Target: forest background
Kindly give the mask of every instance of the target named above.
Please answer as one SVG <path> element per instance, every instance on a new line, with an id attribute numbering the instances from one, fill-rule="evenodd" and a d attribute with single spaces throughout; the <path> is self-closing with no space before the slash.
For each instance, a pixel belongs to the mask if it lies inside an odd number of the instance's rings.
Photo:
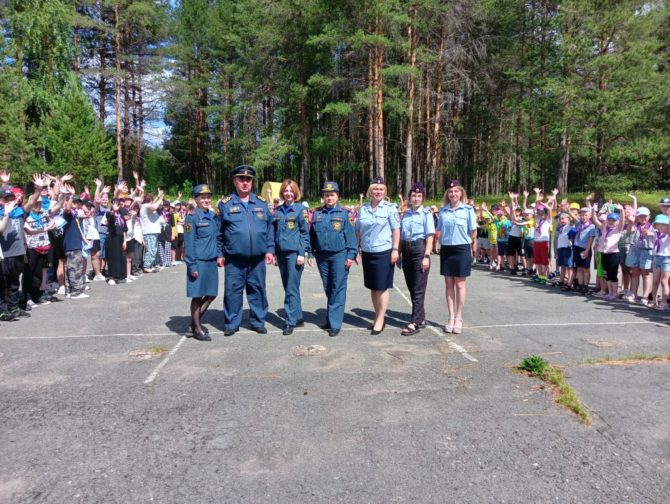
<path id="1" fill-rule="evenodd" d="M 339 181 L 343 194 L 356 197 L 377 174 L 385 178 L 392 194 L 405 193 L 415 180 L 424 181 L 430 197 L 441 197 L 446 181 L 457 177 L 471 194 L 492 195 L 538 186 L 564 193 L 596 190 L 602 193 L 670 190 L 670 10 L 665 1 L 515 0 L 0 0 L 0 168 L 12 171 L 12 181 L 27 182 L 32 172 L 73 173 L 81 184 L 103 175 L 108 182 L 139 172 L 151 188 L 188 191 L 194 183 L 207 182 L 221 192 L 230 190 L 229 170 L 244 162 L 256 166 L 261 181 L 294 178 L 310 198 L 318 198 L 320 184 L 327 179 Z"/>

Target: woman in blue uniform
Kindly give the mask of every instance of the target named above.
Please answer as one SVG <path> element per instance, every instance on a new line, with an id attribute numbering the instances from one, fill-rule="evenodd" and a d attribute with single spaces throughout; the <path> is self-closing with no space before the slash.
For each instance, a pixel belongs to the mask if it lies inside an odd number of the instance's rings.
<path id="1" fill-rule="evenodd" d="M 301 198 L 301 192 L 296 182 L 292 180 L 285 180 L 282 184 L 279 192 L 283 200 L 283 204 L 277 206 L 274 210 L 275 242 L 275 263 L 279 268 L 281 278 L 285 293 L 284 303 L 285 315 L 285 324 L 283 328 L 283 335 L 292 335 L 294 327 L 300 327 L 304 325 L 300 293 L 300 284 L 306 256 L 309 252 L 308 210 L 299 202 Z"/>
<path id="2" fill-rule="evenodd" d="M 452 180 L 445 194 L 443 200 L 443 206 L 439 213 L 437 229 L 440 235 L 440 274 L 445 277 L 446 295 L 449 318 L 444 330 L 448 333 L 460 334 L 462 330 L 462 312 L 466 297 L 466 277 L 470 276 L 471 270 L 472 258 L 476 256 L 476 234 L 477 224 L 476 217 L 473 207 L 464 203 L 467 199 L 465 190 L 458 181 Z"/>
<path id="3" fill-rule="evenodd" d="M 207 185 L 201 184 L 193 189 L 192 195 L 195 199 L 196 207 L 194 211 L 186 216 L 184 224 L 184 245 L 185 261 L 187 268 L 187 297 L 192 298 L 191 305 L 191 324 L 192 336 L 196 339 L 202 341 L 211 341 L 208 330 L 201 325 L 201 320 L 211 303 L 218 294 L 218 267 L 223 266 L 223 258 L 219 236 L 219 222 L 211 208 L 211 192 Z"/>
<path id="4" fill-rule="evenodd" d="M 411 187 L 408 198 L 409 206 L 403 215 L 401 222 L 401 238 L 400 247 L 403 273 L 411 297 L 412 305 L 411 322 L 400 331 L 402 335 L 409 336 L 418 332 L 421 327 L 425 327 L 425 310 L 424 305 L 427 282 L 430 270 L 431 261 L 430 256 L 433 249 L 433 242 L 435 231 L 434 219 L 431 210 L 422 206 L 426 190 L 422 183 L 418 182 Z"/>
<path id="5" fill-rule="evenodd" d="M 338 205 L 339 193 L 339 187 L 336 182 L 328 181 L 322 185 L 322 196 L 325 204 L 313 212 L 310 233 L 310 244 L 317 263 L 327 299 L 327 324 L 321 327 L 328 331 L 329 336 L 335 336 L 340 332 L 343 320 L 346 297 L 347 282 L 349 269 L 353 263 L 357 253 L 357 247 L 355 233 L 347 211 Z M 314 259 L 310 257 L 309 262 L 310 266 L 314 267 Z"/>
<path id="6" fill-rule="evenodd" d="M 387 190 L 382 177 L 376 177 L 372 182 L 368 190 L 369 202 L 360 208 L 355 228 L 361 251 L 364 276 L 364 284 L 371 292 L 371 298 L 374 309 L 375 317 L 370 329 L 372 335 L 379 335 L 383 330 L 385 325 L 384 321 L 390 298 L 388 290 L 393 288 L 394 265 L 399 259 L 400 224 L 397 207 L 389 202 L 385 201 Z"/>

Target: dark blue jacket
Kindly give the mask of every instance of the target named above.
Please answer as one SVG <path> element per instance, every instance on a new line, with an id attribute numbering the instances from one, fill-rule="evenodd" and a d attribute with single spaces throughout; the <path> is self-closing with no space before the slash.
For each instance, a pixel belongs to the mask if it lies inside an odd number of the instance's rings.
<path id="1" fill-rule="evenodd" d="M 285 204 L 275 208 L 274 221 L 275 243 L 275 250 L 277 253 L 282 252 L 296 252 L 301 256 L 310 251 L 308 223 L 308 211 L 301 203 L 294 203 L 286 208 Z"/>
<path id="2" fill-rule="evenodd" d="M 338 205 L 330 209 L 322 207 L 314 211 L 312 218 L 312 223 L 310 231 L 310 240 L 313 253 L 324 252 L 339 252 L 345 250 L 348 259 L 355 259 L 357 254 L 357 244 L 354 227 L 350 220 L 348 211 Z"/>
<path id="3" fill-rule="evenodd" d="M 258 257 L 275 251 L 274 232 L 272 217 L 265 202 L 255 194 L 251 194 L 246 205 L 241 202 L 239 197 L 236 193 L 219 203 L 220 228 L 223 252 L 225 256 Z"/>

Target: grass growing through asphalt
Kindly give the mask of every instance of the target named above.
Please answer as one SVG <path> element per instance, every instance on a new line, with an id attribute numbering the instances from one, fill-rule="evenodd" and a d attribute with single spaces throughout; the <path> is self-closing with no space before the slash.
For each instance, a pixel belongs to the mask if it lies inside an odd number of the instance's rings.
<path id="1" fill-rule="evenodd" d="M 586 409 L 580 402 L 575 390 L 566 382 L 563 371 L 549 364 L 543 357 L 532 355 L 525 358 L 518 367 L 518 369 L 538 378 L 551 385 L 552 389 L 557 396 L 557 402 L 574 412 L 583 424 L 590 425 L 592 420 Z"/>
<path id="2" fill-rule="evenodd" d="M 595 365 L 604 364 L 621 364 L 641 362 L 661 362 L 670 361 L 670 353 L 665 354 L 654 354 L 650 355 L 646 354 L 634 354 L 627 356 L 614 358 L 607 356 L 603 358 L 593 359 L 589 359 L 584 362 L 587 364 Z"/>
<path id="3" fill-rule="evenodd" d="M 169 349 L 165 347 L 158 345 L 153 345 L 148 348 L 149 352 L 153 354 L 158 354 L 167 352 Z"/>

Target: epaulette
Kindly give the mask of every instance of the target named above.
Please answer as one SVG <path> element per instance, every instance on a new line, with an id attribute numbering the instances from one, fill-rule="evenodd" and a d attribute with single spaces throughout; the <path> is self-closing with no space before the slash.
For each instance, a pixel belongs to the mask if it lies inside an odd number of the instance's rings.
<path id="1" fill-rule="evenodd" d="M 256 194 L 257 199 L 258 199 L 263 202 L 266 203 L 267 203 L 267 201 L 263 196 L 257 195 Z"/>
<path id="2" fill-rule="evenodd" d="M 222 199 L 222 203 L 225 204 L 226 204 L 233 198 L 229 195 Z"/>

